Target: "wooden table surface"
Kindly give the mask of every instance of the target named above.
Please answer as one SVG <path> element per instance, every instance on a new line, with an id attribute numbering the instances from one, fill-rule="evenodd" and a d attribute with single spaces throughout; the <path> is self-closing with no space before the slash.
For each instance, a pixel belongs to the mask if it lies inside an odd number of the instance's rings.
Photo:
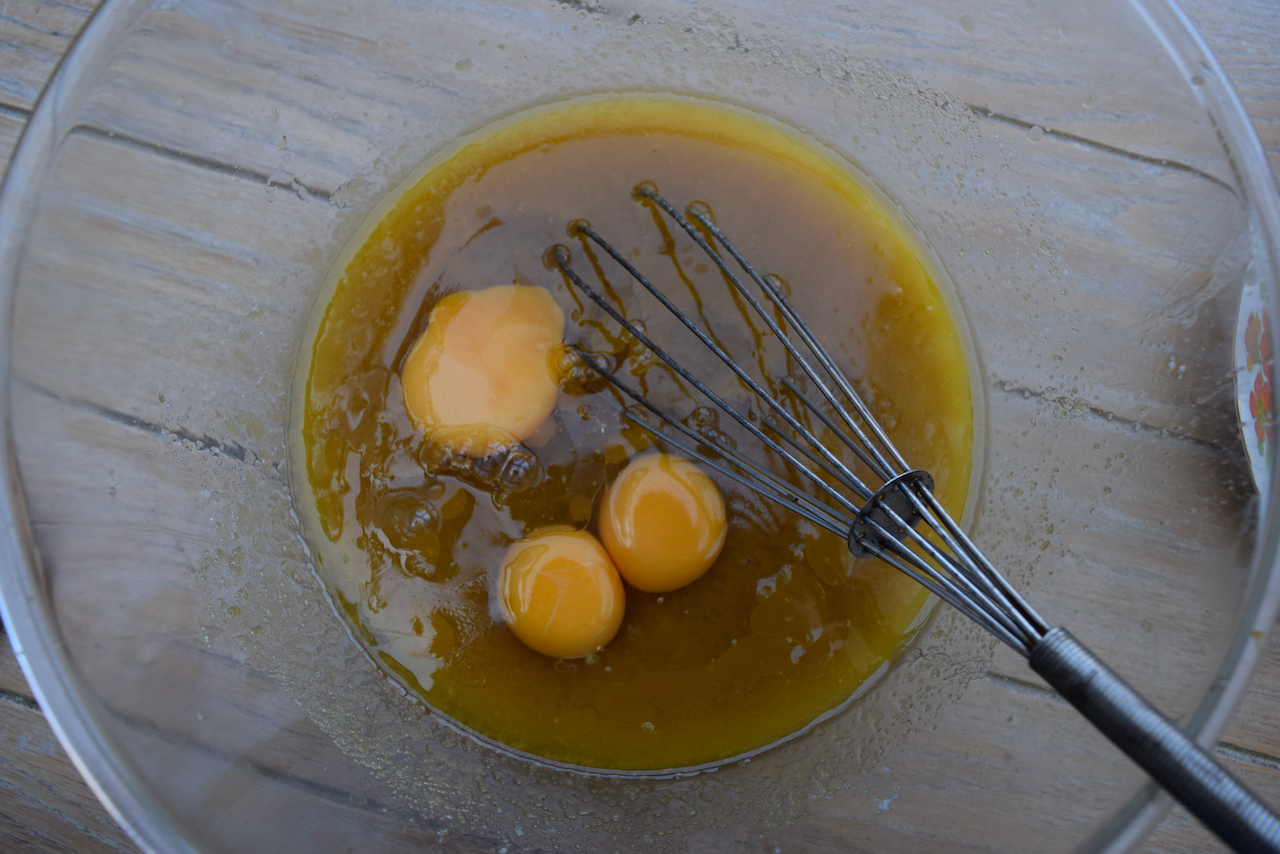
<path id="1" fill-rule="evenodd" d="M 56 740 L 28 686 L 6 638 L 0 637 L 0 850 L 32 852 L 136 852 L 137 847 L 97 801 Z M 1274 175 L 1280 173 L 1280 3 L 1271 0 L 1184 0 L 1183 6 L 1236 87 L 1266 151 Z M 7 164 L 17 140 L 48 76 L 98 3 L 94 0 L 5 0 L 0 7 L 0 164 Z M 1267 801 L 1280 807 L 1280 633 L 1273 632 L 1268 651 L 1218 750 L 1219 758 Z M 1171 812 L 1142 848 L 1148 852 L 1207 852 L 1225 849 L 1180 808 Z"/>

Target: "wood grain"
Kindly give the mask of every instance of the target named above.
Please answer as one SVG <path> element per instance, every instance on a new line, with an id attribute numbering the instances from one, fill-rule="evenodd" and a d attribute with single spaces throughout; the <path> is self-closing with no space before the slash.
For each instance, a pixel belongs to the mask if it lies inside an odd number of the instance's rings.
<path id="1" fill-rule="evenodd" d="M 8 851 L 71 852 L 132 852 L 137 849 L 84 784 L 44 721 L 39 710 L 30 705 L 0 697 L 0 797 L 4 800 L 0 813 L 0 849 Z"/>
<path id="2" fill-rule="evenodd" d="M 116 854 L 138 850 L 82 781 L 46 723 L 6 639 L 0 642 L 0 850 Z M 1240 0 L 1229 5 L 1221 0 L 1187 0 L 1183 5 L 1237 88 L 1275 172 L 1280 172 L 1280 9 L 1272 0 Z M 9 0 L 0 12 L 0 162 L 7 163 L 25 120 L 49 74 L 96 5 L 92 0 Z M 1274 632 L 1262 663 L 1219 748 L 1219 756 L 1239 777 L 1273 804 L 1280 804 L 1280 639 Z M 1185 854 L 1226 850 L 1181 809 L 1175 809 L 1145 843 L 1148 854 Z M 289 745 L 268 745 L 261 760 L 287 766 L 294 752 Z M 311 764 L 312 779 L 323 779 L 323 757 L 302 757 Z M 325 173 L 314 180 L 328 192 L 337 179 Z"/>
<path id="3" fill-rule="evenodd" d="M 30 110 L 52 71 L 98 3 L 91 0 L 8 0 L 0 12 L 0 30 L 3 34 L 0 44 L 4 59 L 0 64 L 0 104 L 25 111 Z"/>

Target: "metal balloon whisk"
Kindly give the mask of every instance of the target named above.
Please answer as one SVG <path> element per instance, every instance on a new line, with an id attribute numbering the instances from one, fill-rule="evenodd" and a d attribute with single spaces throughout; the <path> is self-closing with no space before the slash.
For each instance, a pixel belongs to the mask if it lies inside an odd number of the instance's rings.
<path id="1" fill-rule="evenodd" d="M 914 579 L 1022 655 L 1047 682 L 1236 851 L 1280 853 L 1280 819 L 1061 627 L 1053 628 L 1014 590 L 934 497 L 932 475 L 908 465 L 854 387 L 786 297 L 781 280 L 757 271 L 717 226 L 708 207 L 696 202 L 680 212 L 648 181 L 632 190 L 635 201 L 655 206 L 692 238 L 783 346 L 804 377 L 808 392 L 788 376 L 779 381 L 797 405 L 817 418 L 862 464 L 874 482 L 856 473 L 689 316 L 582 219 L 570 224 L 570 232 L 594 243 L 626 271 L 746 385 L 770 414 L 759 423 L 738 411 L 653 340 L 572 268 L 569 249 L 556 245 L 547 254 L 568 280 L 654 355 L 779 458 L 814 491 L 806 492 L 711 432 L 694 430 L 620 379 L 599 360 L 580 350 L 586 364 L 631 400 L 675 431 L 680 438 L 659 430 L 627 407 L 623 417 L 727 478 L 844 538 L 854 556 L 878 558 Z"/>

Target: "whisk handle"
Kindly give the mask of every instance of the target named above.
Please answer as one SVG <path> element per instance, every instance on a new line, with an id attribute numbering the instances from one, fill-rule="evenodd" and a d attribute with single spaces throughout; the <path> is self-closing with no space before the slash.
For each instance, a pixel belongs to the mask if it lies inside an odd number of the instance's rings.
<path id="1" fill-rule="evenodd" d="M 1046 681 L 1233 850 L 1250 854 L 1280 854 L 1280 820 L 1257 798 L 1066 631 L 1061 627 L 1052 629 L 1030 652 L 1029 665 Z"/>

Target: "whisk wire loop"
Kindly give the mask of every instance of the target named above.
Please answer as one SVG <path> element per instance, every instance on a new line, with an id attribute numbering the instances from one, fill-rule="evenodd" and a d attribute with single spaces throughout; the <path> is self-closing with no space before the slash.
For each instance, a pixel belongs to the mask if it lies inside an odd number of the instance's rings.
<path id="1" fill-rule="evenodd" d="M 634 194 L 654 202 L 690 235 L 759 315 L 858 439 L 852 442 L 832 419 L 787 376 L 780 382 L 886 483 L 894 479 L 893 468 L 854 420 L 850 418 L 787 335 L 746 288 L 720 255 L 685 217 L 657 192 L 642 185 Z M 1020 607 L 1007 615 L 997 604 L 1002 594 L 1014 592 L 1009 586 L 992 584 L 980 564 L 972 560 L 947 528 L 930 519 L 930 526 L 942 537 L 952 554 L 943 553 L 894 513 L 897 528 L 927 553 L 937 565 L 924 570 L 958 578 L 967 594 L 1003 630 L 997 634 L 1023 654 L 1047 629 L 1047 625 L 1037 630 Z M 759 286 L 851 402 L 881 446 L 891 455 L 903 474 L 909 474 L 905 461 L 852 387 L 769 276 L 761 276 L 706 213 L 691 205 L 687 212 L 714 237 Z M 875 525 L 874 530 L 893 548 L 912 561 L 920 559 L 880 525 Z M 796 449 L 837 479 L 844 479 L 797 442 L 778 431 Z M 920 518 L 930 517 L 913 490 L 905 489 Z M 877 501 L 863 506 L 858 522 Z M 962 563 L 968 572 L 958 571 L 957 562 Z"/>
<path id="2" fill-rule="evenodd" d="M 772 276 L 761 276 L 705 211 L 690 205 L 689 215 L 711 233 L 767 295 L 840 389 L 881 446 L 891 455 L 901 471 L 906 471 L 907 465 L 877 420 L 784 295 L 771 280 Z M 970 572 L 990 583 L 988 589 L 1009 600 L 1028 644 L 1032 644 L 1049 630 L 1049 626 L 996 570 L 942 508 L 930 490 L 925 490 L 933 517 L 929 524 L 946 542 L 951 553 L 943 564 L 955 559 L 962 560 Z M 635 193 L 655 202 L 686 230 L 712 258 L 741 292 L 741 284 L 727 268 L 718 252 L 711 248 L 670 203 L 654 191 L 642 186 Z M 822 383 L 814 378 L 828 402 L 853 432 L 858 441 L 854 444 L 841 435 L 848 446 L 886 482 L 891 476 L 868 459 L 861 446 L 874 453 L 875 446 L 832 398 Z M 788 377 L 783 377 L 781 383 L 835 434 L 842 435 L 833 420 L 824 412 Z M 756 302 L 751 303 L 794 355 L 787 336 L 778 330 Z M 911 500 L 918 503 L 920 499 L 911 491 Z M 917 511 L 926 516 L 923 506 L 917 506 Z M 877 454 L 877 460 L 883 464 L 883 458 Z"/>
<path id="3" fill-rule="evenodd" d="M 776 284 L 766 275 L 762 276 L 722 231 L 707 212 L 691 204 L 688 214 L 719 242 L 769 299 L 856 411 L 866 431 L 844 410 L 785 333 L 706 239 L 671 203 L 649 186 L 640 185 L 634 195 L 653 201 L 692 237 L 769 327 L 813 382 L 819 392 L 853 434 L 853 442 L 822 409 L 787 376 L 781 380 L 782 385 L 885 482 L 908 471 L 907 464 L 867 406 Z M 976 581 L 975 590 L 982 589 L 985 602 L 1009 600 L 1010 621 L 1016 626 L 1019 640 L 1013 646 L 1024 654 L 1050 628 L 973 545 L 927 489 L 929 513 L 914 490 L 904 488 L 916 511 L 944 541 L 950 553 L 942 553 L 930 546 L 930 552 L 938 567 L 965 580 L 965 587 Z M 837 479 L 843 480 L 809 453 L 804 454 Z M 891 457 L 896 468 L 877 450 L 877 445 Z M 804 453 L 799 442 L 791 443 Z"/>
<path id="4" fill-rule="evenodd" d="M 784 317 L 857 412 L 883 449 L 893 458 L 899 473 L 908 470 L 908 466 L 863 401 L 777 285 L 775 276 L 760 274 L 720 229 L 708 212 L 694 204 L 689 206 L 688 213 L 716 239 L 755 282 Z M 740 293 L 745 297 L 818 387 L 829 404 L 839 415 L 861 444 L 877 461 L 868 465 L 884 480 L 889 480 L 894 469 L 871 441 L 810 368 L 789 339 L 745 289 L 723 259 L 670 203 L 648 187 L 641 185 L 635 194 L 652 200 L 677 221 L 712 259 Z M 792 387 L 793 392 L 803 398 L 802 393 Z"/>
<path id="5" fill-rule="evenodd" d="M 911 472 L 902 457 L 873 414 L 770 276 L 761 275 L 705 211 L 695 205 L 688 206 L 687 213 L 718 241 L 770 300 L 857 412 L 867 431 L 841 406 L 785 332 L 728 266 L 723 257 L 673 205 L 652 188 L 641 184 L 634 195 L 652 201 L 686 231 L 744 297 L 796 361 L 853 435 L 852 439 L 789 377 L 782 378 L 781 384 L 886 483 Z M 905 486 L 900 490 L 914 506 L 917 519 L 923 518 L 945 543 L 949 552 L 942 552 L 914 531 L 914 526 L 897 519 L 898 529 L 928 553 L 935 565 L 926 571 L 956 577 L 985 612 L 1011 631 L 1004 639 L 1024 655 L 1049 628 L 968 541 L 955 536 L 959 529 L 937 502 L 929 488 L 921 491 L 930 498 L 928 510 L 915 490 Z M 878 525 L 875 530 L 891 546 L 915 556 L 900 540 Z M 855 529 L 868 511 L 880 503 L 874 495 L 855 520 Z M 998 604 L 1011 597 L 1013 608 L 1002 609 Z M 866 553 L 864 544 L 851 542 L 851 548 Z M 877 449 L 878 444 L 896 464 L 896 468 Z M 803 453 L 799 442 L 790 442 Z M 812 454 L 804 454 L 816 463 Z"/>

